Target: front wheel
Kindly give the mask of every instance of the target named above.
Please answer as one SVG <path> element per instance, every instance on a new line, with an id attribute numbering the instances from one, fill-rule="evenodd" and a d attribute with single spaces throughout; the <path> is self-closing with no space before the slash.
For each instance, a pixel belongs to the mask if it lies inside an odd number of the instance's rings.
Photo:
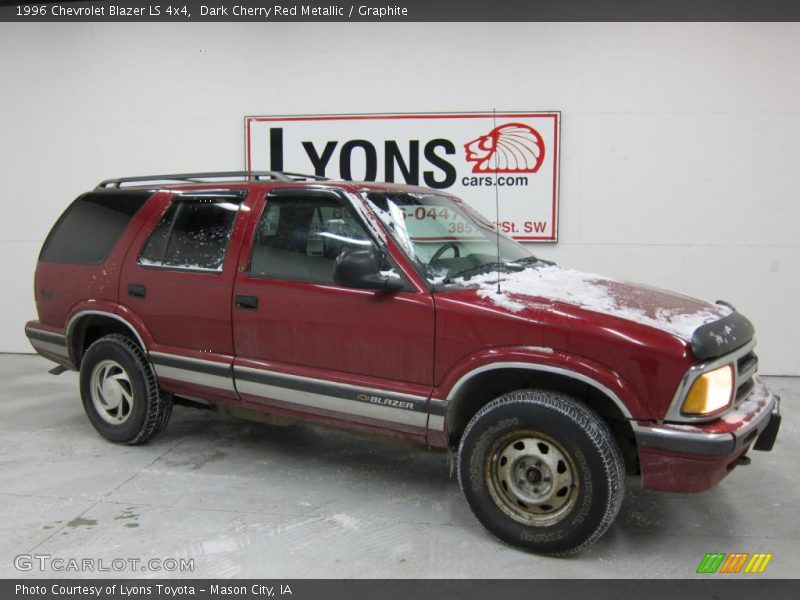
<path id="1" fill-rule="evenodd" d="M 624 465 L 620 452 L 608 427 L 594 412 L 567 395 L 552 391 L 520 390 L 503 395 L 482 408 L 469 423 L 462 437 L 458 454 L 458 472 L 460 485 L 476 517 L 495 536 L 508 544 L 541 554 L 566 555 L 577 553 L 599 539 L 615 519 L 624 497 Z"/>

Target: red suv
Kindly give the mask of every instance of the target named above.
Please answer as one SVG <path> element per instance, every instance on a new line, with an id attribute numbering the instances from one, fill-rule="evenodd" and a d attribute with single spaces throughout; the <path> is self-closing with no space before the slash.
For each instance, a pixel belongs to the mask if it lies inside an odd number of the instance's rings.
<path id="1" fill-rule="evenodd" d="M 455 453 L 460 486 L 479 521 L 502 541 L 539 553 L 562 555 L 578 552 L 599 538 L 612 523 L 622 503 L 626 473 L 642 475 L 644 489 L 697 493 L 714 485 L 737 465 L 749 463 L 748 449 L 771 450 L 780 424 L 779 401 L 758 379 L 754 332 L 750 322 L 726 303 L 711 304 L 662 290 L 557 267 L 532 255 L 460 200 L 440 191 L 397 184 L 344 182 L 279 172 L 184 174 L 109 180 L 75 200 L 53 227 L 42 248 L 34 281 L 39 320 L 26 323 L 26 334 L 37 352 L 59 364 L 52 371 L 79 370 L 82 402 L 90 422 L 102 436 L 117 443 L 142 444 L 167 425 L 173 404 L 193 405 L 280 424 L 298 419 L 396 437 Z"/>

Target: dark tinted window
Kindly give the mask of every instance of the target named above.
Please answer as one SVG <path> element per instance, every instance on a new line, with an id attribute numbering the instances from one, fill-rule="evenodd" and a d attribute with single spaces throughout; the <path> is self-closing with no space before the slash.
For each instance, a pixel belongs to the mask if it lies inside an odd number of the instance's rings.
<path id="1" fill-rule="evenodd" d="M 149 191 L 123 192 L 89 192 L 78 198 L 63 214 L 50 233 L 40 255 L 40 260 L 67 263 L 90 264 L 100 264 L 105 260 L 132 218 L 153 193 Z"/>
<path id="2" fill-rule="evenodd" d="M 140 257 L 140 264 L 176 268 L 221 271 L 231 233 L 242 198 L 225 196 L 203 197 L 192 196 L 180 198 L 174 201 L 153 230 Z"/>
<path id="3" fill-rule="evenodd" d="M 299 197 L 269 198 L 259 222 L 251 258 L 250 273 L 289 280 L 323 283 L 333 283 L 333 270 L 335 258 L 344 250 L 370 247 L 372 243 L 361 224 L 350 209 L 334 198 L 321 196 Z"/>

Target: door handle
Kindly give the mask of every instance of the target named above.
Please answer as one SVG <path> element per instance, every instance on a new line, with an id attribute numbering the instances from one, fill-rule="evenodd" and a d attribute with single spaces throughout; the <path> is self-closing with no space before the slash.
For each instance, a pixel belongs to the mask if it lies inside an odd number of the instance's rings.
<path id="1" fill-rule="evenodd" d="M 240 309 L 251 310 L 256 310 L 258 307 L 258 296 L 242 295 L 235 295 L 235 301 L 236 307 Z"/>
<path id="2" fill-rule="evenodd" d="M 128 284 L 128 292 L 129 296 L 139 298 L 146 298 L 146 286 L 142 284 Z"/>

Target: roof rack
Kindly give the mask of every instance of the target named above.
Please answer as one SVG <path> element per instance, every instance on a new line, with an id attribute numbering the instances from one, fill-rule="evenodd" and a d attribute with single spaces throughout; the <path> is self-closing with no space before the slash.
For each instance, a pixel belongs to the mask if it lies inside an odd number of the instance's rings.
<path id="1" fill-rule="evenodd" d="M 283 182 L 310 180 L 324 181 L 329 179 L 320 176 L 288 172 L 270 171 L 230 171 L 228 172 L 209 172 L 174 174 L 128 177 L 109 179 L 100 182 L 95 189 L 119 189 L 124 184 L 154 182 L 179 182 L 202 183 L 210 179 L 245 179 L 249 181 L 269 180 Z"/>

